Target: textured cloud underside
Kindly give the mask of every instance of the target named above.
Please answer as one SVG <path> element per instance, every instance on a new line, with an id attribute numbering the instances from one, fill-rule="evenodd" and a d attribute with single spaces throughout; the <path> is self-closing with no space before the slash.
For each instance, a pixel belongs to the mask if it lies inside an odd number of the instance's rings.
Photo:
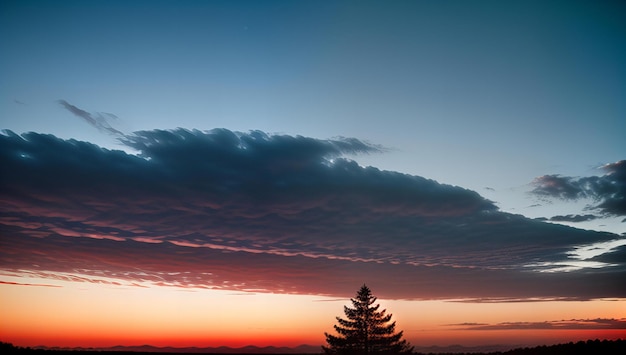
<path id="1" fill-rule="evenodd" d="M 2 172 L 0 266 L 4 274 L 98 282 L 104 278 L 126 284 L 143 283 L 174 286 L 351 296 L 355 285 L 366 282 L 379 290 L 380 297 L 407 298 L 569 297 L 579 299 L 626 296 L 626 288 L 617 281 L 624 278 L 624 259 L 603 270 L 588 269 L 567 273 L 541 273 L 528 265 L 565 262 L 573 247 L 618 239 L 618 235 L 573 229 L 500 212 L 494 204 L 473 191 L 419 177 L 362 166 L 343 157 L 347 154 L 379 153 L 385 149 L 353 138 L 322 140 L 298 136 L 270 135 L 257 131 L 242 133 L 221 129 L 205 132 L 180 130 L 135 132 L 120 139 L 129 147 L 138 151 L 137 155 L 103 149 L 92 144 L 35 133 L 17 135 L 9 131 L 0 137 Z"/>

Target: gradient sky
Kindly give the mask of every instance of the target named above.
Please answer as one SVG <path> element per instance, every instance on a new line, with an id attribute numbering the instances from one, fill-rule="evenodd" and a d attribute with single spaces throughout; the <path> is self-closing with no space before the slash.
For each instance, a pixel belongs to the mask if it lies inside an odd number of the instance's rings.
<path id="1" fill-rule="evenodd" d="M 219 346 L 321 344 L 345 304 L 365 282 L 415 345 L 540 344 L 586 339 L 626 337 L 626 33 L 626 7 L 622 1 L 332 1 L 0 1 L 0 161 L 0 340 L 23 346 L 108 346 L 112 345 Z"/>

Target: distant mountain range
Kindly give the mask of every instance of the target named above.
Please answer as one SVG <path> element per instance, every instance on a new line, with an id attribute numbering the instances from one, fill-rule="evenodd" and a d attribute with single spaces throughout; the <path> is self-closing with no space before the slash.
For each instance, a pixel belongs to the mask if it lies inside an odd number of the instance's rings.
<path id="1" fill-rule="evenodd" d="M 39 347 L 35 348 L 50 350 L 94 351 L 136 352 L 167 353 L 194 353 L 217 354 L 318 354 L 322 352 L 321 346 L 308 345 L 304 344 L 296 347 L 277 347 L 273 346 L 261 347 L 251 345 L 238 348 L 233 348 L 224 346 L 216 347 L 186 347 L 182 348 L 174 347 L 157 347 L 149 345 L 133 346 L 118 346 L 103 348 L 79 348 Z"/>
<path id="2" fill-rule="evenodd" d="M 308 345 L 304 344 L 296 347 L 278 347 L 272 346 L 260 347 L 251 345 L 243 347 L 235 348 L 223 346 L 217 347 L 186 347 L 182 348 L 174 347 L 157 347 L 149 345 L 133 346 L 118 346 L 103 348 L 70 348 L 48 347 L 35 347 L 40 349 L 53 350 L 88 351 L 100 351 L 155 353 L 176 353 L 195 354 L 199 353 L 210 354 L 287 354 L 321 354 L 322 350 L 320 345 Z M 452 345 L 448 346 L 415 346 L 415 351 L 419 353 L 484 353 L 502 351 L 506 351 L 518 347 L 515 345 L 495 345 L 470 347 L 458 345 Z"/>
<path id="3" fill-rule="evenodd" d="M 512 345 L 474 346 L 470 347 L 458 345 L 444 346 L 415 346 L 415 352 L 419 354 L 493 354 L 499 352 L 506 352 L 511 355 L 580 354 L 602 354 L 619 355 L 626 354 L 626 340 L 601 340 L 596 339 L 573 343 L 536 346 L 532 348 Z M 321 354 L 322 350 L 320 345 L 301 345 L 293 348 L 268 346 L 267 347 L 249 346 L 237 348 L 225 347 L 205 347 L 201 348 L 195 347 L 178 348 L 174 347 L 157 347 L 148 345 L 138 346 L 118 346 L 107 348 L 54 348 L 41 346 L 32 348 L 23 348 L 15 347 L 11 344 L 0 342 L 2 350 L 8 350 L 8 354 L 21 354 L 21 352 L 32 354 L 30 349 L 53 350 L 58 350 L 66 352 L 84 351 L 95 352 L 146 353 L 211 354 L 273 354 L 277 355 L 300 354 Z"/>

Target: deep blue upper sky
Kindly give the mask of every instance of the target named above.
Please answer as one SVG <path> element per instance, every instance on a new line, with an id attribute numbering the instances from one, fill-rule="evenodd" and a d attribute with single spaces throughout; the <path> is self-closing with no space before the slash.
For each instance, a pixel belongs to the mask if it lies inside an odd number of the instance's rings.
<path id="1" fill-rule="evenodd" d="M 252 129 L 318 138 L 354 137 L 389 148 L 386 153 L 354 157 L 359 163 L 420 176 L 475 190 L 505 210 L 531 217 L 582 214 L 585 203 L 540 202 L 528 195 L 534 178 L 548 173 L 574 177 L 605 174 L 599 167 L 622 159 L 626 150 L 626 6 L 623 1 L 356 1 L 1 1 L 0 10 L 0 127 L 20 133 L 32 131 L 93 142 L 105 147 L 123 149 L 106 130 L 97 130 L 57 101 L 62 100 L 89 113 L 104 112 L 110 126 L 127 134 L 137 130 L 184 128 L 205 130 L 220 127 L 245 132 Z M 576 225 L 620 233 L 624 231 L 621 218 L 609 218 Z"/>

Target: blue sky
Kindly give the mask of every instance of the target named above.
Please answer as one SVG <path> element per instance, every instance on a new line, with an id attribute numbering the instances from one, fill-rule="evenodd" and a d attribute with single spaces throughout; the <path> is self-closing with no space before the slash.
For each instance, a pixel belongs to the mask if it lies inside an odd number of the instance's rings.
<path id="1" fill-rule="evenodd" d="M 316 144 L 354 138 L 373 149 L 339 149 L 331 158 L 344 156 L 364 166 L 417 176 L 476 192 L 477 201 L 523 217 L 564 220 L 589 215 L 596 217 L 585 222 L 564 222 L 577 228 L 624 233 L 624 213 L 596 207 L 611 198 L 623 207 L 623 163 L 626 151 L 626 21 L 623 1 L 411 1 L 381 2 L 252 1 L 3 1 L 0 13 L 1 128 L 21 134 L 29 131 L 90 142 L 100 146 L 153 156 L 138 141 L 157 137 L 179 127 L 203 131 L 221 127 L 245 140 L 252 129 L 268 133 L 268 142 L 273 142 L 272 133 L 295 138 L 285 149 L 307 151 L 297 143 L 308 136 Z M 583 184 L 590 176 L 599 178 L 613 172 L 607 183 L 619 188 L 608 192 Z M 136 131 L 149 131 L 123 143 L 118 140 Z M 568 186 L 579 190 L 571 196 L 560 194 Z M 182 139 L 186 131 L 174 131 L 175 141 Z M 220 137 L 226 131 L 215 131 L 210 137 Z M 323 151 L 314 158 L 329 158 Z M 31 138 L 33 144 L 44 138 Z"/>
<path id="2" fill-rule="evenodd" d="M 56 100 L 63 99 L 89 112 L 109 112 L 120 118 L 111 124 L 127 133 L 137 130 L 183 128 L 203 130 L 222 127 L 243 132 L 253 129 L 321 138 L 354 137 L 390 148 L 386 153 L 354 158 L 362 164 L 418 175 L 475 190 L 498 203 L 505 210 L 534 217 L 552 217 L 558 210 L 572 214 L 581 208 L 570 204 L 544 209 L 527 207 L 539 204 L 525 195 L 533 178 L 546 174 L 573 176 L 599 175 L 598 167 L 624 159 L 626 123 L 626 94 L 624 4 L 619 2 L 557 1 L 442 1 L 355 2 L 267 1 L 130 1 L 5 1 L 2 5 L 0 70 L 4 79 L 0 85 L 2 128 L 20 132 L 34 131 L 93 142 L 106 147 L 123 148 L 115 141 L 64 111 Z M 623 227 L 612 219 L 583 226 L 622 233 Z"/>

